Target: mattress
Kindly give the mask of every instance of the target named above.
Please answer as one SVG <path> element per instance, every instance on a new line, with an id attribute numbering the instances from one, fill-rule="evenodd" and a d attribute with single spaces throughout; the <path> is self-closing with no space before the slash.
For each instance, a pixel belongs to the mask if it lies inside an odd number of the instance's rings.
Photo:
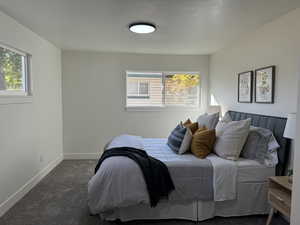
<path id="1" fill-rule="evenodd" d="M 243 158 L 239 158 L 236 162 L 237 168 L 237 182 L 241 183 L 246 182 L 244 183 L 251 182 L 266 182 L 268 177 L 275 175 L 275 167 L 268 167 L 259 163 L 258 161 Z M 151 156 L 159 158 L 162 161 L 167 164 L 182 162 L 183 164 L 188 161 L 189 162 L 198 160 L 194 155 L 187 153 L 189 154 L 182 154 L 184 155 L 172 154 L 170 158 L 170 154 L 166 154 L 166 152 L 172 151 L 167 144 L 167 139 L 163 138 L 144 138 L 142 139 L 144 150 Z M 189 166 L 192 164 L 184 164 Z"/>

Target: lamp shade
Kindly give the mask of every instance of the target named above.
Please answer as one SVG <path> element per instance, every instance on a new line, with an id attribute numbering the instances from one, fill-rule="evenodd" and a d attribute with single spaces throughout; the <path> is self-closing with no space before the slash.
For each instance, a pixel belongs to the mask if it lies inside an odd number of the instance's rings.
<path id="1" fill-rule="evenodd" d="M 283 136 L 286 138 L 293 139 L 295 138 L 296 132 L 296 113 L 289 113 L 288 116 L 286 125 Z"/>

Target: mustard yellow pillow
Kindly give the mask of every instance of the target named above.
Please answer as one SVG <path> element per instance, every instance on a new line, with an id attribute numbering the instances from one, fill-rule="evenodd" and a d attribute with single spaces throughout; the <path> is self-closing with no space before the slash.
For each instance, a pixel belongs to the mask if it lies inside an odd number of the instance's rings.
<path id="1" fill-rule="evenodd" d="M 195 134 L 196 133 L 208 130 L 206 127 L 200 127 L 196 130 Z"/>
<path id="2" fill-rule="evenodd" d="M 198 129 L 198 124 L 197 122 L 193 123 L 192 122 L 189 118 L 188 120 L 183 123 L 183 126 L 190 129 L 193 135 Z"/>
<path id="3" fill-rule="evenodd" d="M 203 159 L 213 151 L 214 144 L 216 140 L 216 133 L 214 129 L 213 130 L 209 130 L 205 129 L 206 130 L 201 129 L 197 129 L 199 130 L 193 135 L 191 145 L 191 152 L 197 157 Z"/>
<path id="4" fill-rule="evenodd" d="M 185 127 L 193 123 L 192 122 L 189 118 L 183 123 L 183 127 L 184 125 Z"/>

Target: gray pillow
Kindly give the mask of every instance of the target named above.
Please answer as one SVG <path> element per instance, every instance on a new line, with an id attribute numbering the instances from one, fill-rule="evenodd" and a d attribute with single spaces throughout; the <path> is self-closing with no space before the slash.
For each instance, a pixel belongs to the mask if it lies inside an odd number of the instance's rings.
<path id="1" fill-rule="evenodd" d="M 251 126 L 249 132 L 248 137 L 244 146 L 241 153 L 241 157 L 258 161 L 259 163 L 264 164 L 265 159 L 267 156 L 268 152 L 268 148 L 269 142 L 273 134 L 270 130 L 264 128 L 256 127 Z"/>
<path id="2" fill-rule="evenodd" d="M 231 122 L 232 120 L 231 116 L 230 116 L 229 112 L 225 112 L 227 113 L 222 117 L 222 121 L 225 122 Z"/>
<path id="3" fill-rule="evenodd" d="M 200 127 L 205 127 L 210 130 L 213 129 L 215 129 L 219 121 L 219 113 L 209 114 L 205 113 L 205 114 L 199 116 L 197 120 L 199 128 Z"/>

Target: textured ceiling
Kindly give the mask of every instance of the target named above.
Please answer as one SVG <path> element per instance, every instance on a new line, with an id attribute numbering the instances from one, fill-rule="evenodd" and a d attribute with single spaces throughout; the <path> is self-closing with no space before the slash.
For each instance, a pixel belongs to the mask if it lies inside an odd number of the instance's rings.
<path id="1" fill-rule="evenodd" d="M 59 47 L 66 49 L 147 53 L 176 54 L 210 54 L 236 40 L 241 36 L 286 13 L 291 10 L 300 6 L 300 0 L 25 0 L 0 0 L 0 10 L 17 20 L 21 23 Z M 127 28 L 128 24 L 137 21 L 149 21 L 157 24 L 158 30 L 152 34 L 144 35 L 132 34 Z"/>

